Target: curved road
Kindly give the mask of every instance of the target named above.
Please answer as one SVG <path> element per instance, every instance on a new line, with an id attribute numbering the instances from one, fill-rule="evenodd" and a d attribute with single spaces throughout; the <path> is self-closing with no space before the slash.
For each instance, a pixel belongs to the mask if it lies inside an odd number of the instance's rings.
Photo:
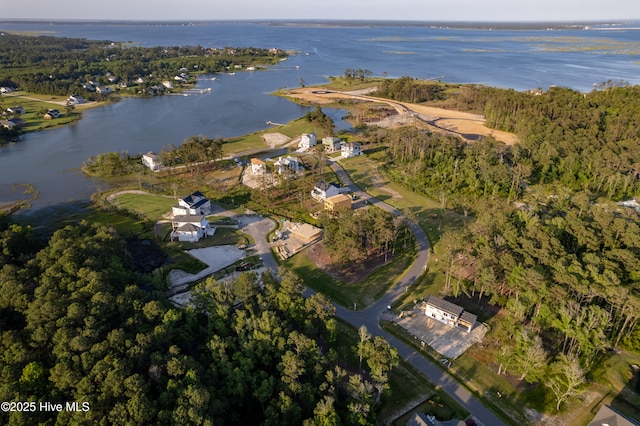
<path id="1" fill-rule="evenodd" d="M 424 357 L 419 352 L 398 340 L 379 326 L 379 317 L 393 301 L 399 297 L 423 272 L 429 260 L 429 244 L 426 234 L 418 224 L 402 215 L 399 210 L 360 190 L 353 182 L 341 166 L 336 162 L 332 162 L 331 166 L 343 184 L 359 197 L 362 202 L 366 201 L 390 213 L 395 217 L 403 217 L 408 224 L 416 239 L 418 252 L 416 259 L 412 265 L 391 289 L 380 299 L 365 309 L 361 310 L 351 310 L 336 304 L 336 315 L 357 328 L 364 324 L 373 336 L 384 336 L 398 351 L 399 355 L 407 362 L 420 371 L 434 384 L 439 386 L 467 410 L 469 411 L 478 423 L 488 426 L 499 426 L 505 424 L 489 410 L 474 396 L 445 372 Z"/>

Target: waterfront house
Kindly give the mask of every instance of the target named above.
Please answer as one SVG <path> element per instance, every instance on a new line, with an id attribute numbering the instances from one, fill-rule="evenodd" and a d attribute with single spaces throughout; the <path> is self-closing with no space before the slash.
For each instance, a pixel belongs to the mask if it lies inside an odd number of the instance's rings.
<path id="1" fill-rule="evenodd" d="M 315 133 L 305 133 L 301 135 L 301 140 L 299 144 L 299 148 L 307 148 L 307 149 L 316 145 L 317 143 L 317 138 Z"/>
<path id="2" fill-rule="evenodd" d="M 25 114 L 26 111 L 25 110 L 22 106 L 15 106 L 6 109 L 6 112 L 10 114 Z"/>
<path id="3" fill-rule="evenodd" d="M 452 327 L 458 327 L 470 332 L 473 328 L 477 320 L 476 315 L 464 311 L 462 307 L 432 295 L 427 298 L 425 305 L 425 315 L 444 323 Z"/>
<path id="4" fill-rule="evenodd" d="M 211 211 L 211 202 L 199 191 L 197 191 L 189 195 L 178 200 L 178 204 L 172 207 L 172 212 L 174 216 L 199 215 L 209 214 Z"/>
<path id="5" fill-rule="evenodd" d="M 162 166 L 161 159 L 158 155 L 151 151 L 147 153 L 142 155 L 142 164 L 154 171 L 158 171 L 160 170 Z"/>
<path id="6" fill-rule="evenodd" d="M 25 121 L 19 118 L 10 118 L 12 119 L 4 120 L 0 120 L 0 125 L 5 128 L 10 130 L 15 129 L 22 127 L 26 124 Z"/>
<path id="7" fill-rule="evenodd" d="M 342 144 L 341 149 L 341 157 L 344 158 L 350 158 L 356 156 L 362 155 L 361 145 L 362 144 L 358 143 L 353 142 L 355 143 L 346 143 Z"/>
<path id="8" fill-rule="evenodd" d="M 96 86 L 96 92 L 100 94 L 108 94 L 112 92 L 111 88 L 104 86 Z"/>
<path id="9" fill-rule="evenodd" d="M 60 116 L 60 112 L 56 109 L 50 109 L 44 114 L 43 118 L 46 120 L 49 120 L 59 118 Z"/>
<path id="10" fill-rule="evenodd" d="M 172 221 L 172 226 L 171 241 L 177 240 L 184 242 L 197 242 L 202 238 L 214 235 L 216 228 L 210 226 L 209 222 L 205 219 L 204 215 L 183 215 L 181 216 L 176 216 Z"/>
<path id="11" fill-rule="evenodd" d="M 84 98 L 82 96 L 73 94 L 67 98 L 67 102 L 70 104 L 75 105 L 82 104 L 86 102 Z"/>
<path id="12" fill-rule="evenodd" d="M 311 195 L 315 200 L 324 202 L 328 198 L 332 197 L 341 193 L 340 186 L 336 184 L 332 183 L 328 183 L 322 180 L 317 182 L 313 190 L 311 191 Z"/>

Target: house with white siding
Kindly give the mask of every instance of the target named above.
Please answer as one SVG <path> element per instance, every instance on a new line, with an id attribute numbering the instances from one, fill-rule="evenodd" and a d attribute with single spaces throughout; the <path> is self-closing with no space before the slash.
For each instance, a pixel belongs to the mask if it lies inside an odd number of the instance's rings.
<path id="1" fill-rule="evenodd" d="M 162 165 L 161 161 L 160 156 L 151 151 L 147 153 L 142 155 L 142 164 L 154 171 L 158 171 L 161 169 Z"/>
<path id="2" fill-rule="evenodd" d="M 177 240 L 184 242 L 197 242 L 202 238 L 214 235 L 216 228 L 210 226 L 209 222 L 205 219 L 204 215 L 183 215 L 181 216 L 175 216 L 172 222 L 172 226 L 171 241 Z"/>
<path id="3" fill-rule="evenodd" d="M 201 192 L 197 191 L 189 195 L 178 200 L 178 204 L 172 207 L 172 212 L 174 216 L 201 215 L 209 214 L 211 211 L 211 202 Z"/>
<path id="4" fill-rule="evenodd" d="M 305 133 L 301 135 L 301 139 L 299 144 L 299 148 L 307 148 L 307 149 L 316 145 L 317 143 L 317 138 L 315 133 Z"/>
<path id="5" fill-rule="evenodd" d="M 476 315 L 464 311 L 462 307 L 432 295 L 430 295 L 425 302 L 425 315 L 429 317 L 444 323 L 452 327 L 459 327 L 470 333 L 477 321 Z"/>
<path id="6" fill-rule="evenodd" d="M 341 157 L 344 158 L 350 158 L 356 156 L 362 155 L 361 144 L 359 143 L 354 142 L 352 143 L 346 143 L 342 144 L 341 149 Z"/>

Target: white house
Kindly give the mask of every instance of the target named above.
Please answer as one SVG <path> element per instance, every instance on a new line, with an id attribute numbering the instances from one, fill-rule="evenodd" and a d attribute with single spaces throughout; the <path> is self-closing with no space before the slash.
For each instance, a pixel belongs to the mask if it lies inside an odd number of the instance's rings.
<path id="1" fill-rule="evenodd" d="M 305 133 L 301 135 L 301 140 L 299 144 L 299 148 L 309 148 L 315 146 L 317 143 L 317 138 L 315 133 Z"/>
<path id="2" fill-rule="evenodd" d="M 340 194 L 341 191 L 339 186 L 333 183 L 328 183 L 324 181 L 318 181 L 315 186 L 311 193 L 312 198 L 318 201 L 325 201 L 326 199 L 334 196 Z"/>
<path id="3" fill-rule="evenodd" d="M 110 87 L 102 86 L 96 86 L 96 92 L 102 94 L 107 94 L 112 92 L 111 88 Z"/>
<path id="4" fill-rule="evenodd" d="M 266 164 L 263 160 L 256 158 L 251 158 L 251 170 L 253 175 L 260 175 L 265 173 L 266 171 Z"/>
<path id="5" fill-rule="evenodd" d="M 177 216 L 173 219 L 172 224 L 173 230 L 171 234 L 171 241 L 176 240 L 186 242 L 198 242 L 201 238 L 214 235 L 216 228 L 210 226 L 209 222 L 205 219 L 204 215 L 184 215 L 182 216 Z"/>
<path id="6" fill-rule="evenodd" d="M 12 114 L 25 114 L 26 111 L 25 111 L 24 107 L 20 106 L 15 106 L 6 109 L 6 112 Z"/>
<path id="7" fill-rule="evenodd" d="M 211 212 L 211 202 L 201 192 L 197 191 L 190 195 L 179 199 L 178 204 L 172 207 L 172 212 L 174 216 L 203 215 Z"/>
<path id="8" fill-rule="evenodd" d="M 432 295 L 427 298 L 425 305 L 425 315 L 444 323 L 452 327 L 460 327 L 470 333 L 473 328 L 477 320 L 476 315 L 464 311 L 463 308 L 455 304 Z"/>
<path id="9" fill-rule="evenodd" d="M 290 172 L 296 173 L 299 169 L 299 163 L 297 158 L 289 156 L 285 158 L 281 157 L 273 164 L 279 174 L 283 174 L 287 170 L 292 171 Z"/>
<path id="10" fill-rule="evenodd" d="M 163 81 L 162 84 L 163 87 L 167 89 L 173 89 L 174 86 L 172 82 L 170 81 Z"/>
<path id="11" fill-rule="evenodd" d="M 142 155 L 142 163 L 153 171 L 158 171 L 161 169 L 162 165 L 161 160 L 159 156 L 153 152 L 152 153 L 151 151 L 147 153 Z"/>
<path id="12" fill-rule="evenodd" d="M 68 103 L 73 105 L 82 104 L 86 102 L 84 98 L 82 96 L 73 94 L 69 96 L 67 100 Z"/>
<path id="13" fill-rule="evenodd" d="M 350 158 L 356 156 L 362 155 L 361 147 L 361 143 L 344 143 L 341 147 L 341 157 L 344 158 Z"/>
<path id="14" fill-rule="evenodd" d="M 0 93 L 8 93 L 13 91 L 13 89 L 9 87 L 0 87 Z"/>

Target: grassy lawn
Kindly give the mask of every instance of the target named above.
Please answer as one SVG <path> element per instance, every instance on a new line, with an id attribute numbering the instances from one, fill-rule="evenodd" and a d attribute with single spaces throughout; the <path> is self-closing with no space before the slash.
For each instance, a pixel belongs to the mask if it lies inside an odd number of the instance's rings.
<path id="1" fill-rule="evenodd" d="M 254 149 L 267 149 L 268 145 L 262 140 L 262 135 L 266 133 L 281 133 L 291 138 L 297 137 L 304 133 L 308 133 L 316 131 L 313 125 L 306 118 L 302 117 L 291 121 L 282 126 L 276 126 L 246 135 L 233 138 L 226 139 L 223 148 L 224 154 L 228 155 Z"/>
<path id="2" fill-rule="evenodd" d="M 367 89 L 365 88 L 373 87 L 377 86 L 382 83 L 385 79 L 381 78 L 367 78 L 363 81 L 356 78 L 354 79 L 347 79 L 343 77 L 331 77 L 329 82 L 327 84 L 321 85 L 322 88 L 328 90 L 349 91 Z"/>
<path id="3" fill-rule="evenodd" d="M 150 194 L 123 193 L 116 196 L 114 202 L 119 208 L 138 214 L 142 214 L 150 220 L 157 221 L 165 214 L 171 212 L 172 206 L 176 204 L 176 200 L 173 198 Z"/>
<path id="4" fill-rule="evenodd" d="M 118 233 L 120 235 L 124 237 L 136 236 L 141 239 L 147 238 L 150 239 L 154 238 L 152 223 L 141 218 L 135 218 L 117 211 L 106 211 L 94 207 L 86 217 L 88 221 L 102 224 L 106 226 L 113 227 Z"/>

